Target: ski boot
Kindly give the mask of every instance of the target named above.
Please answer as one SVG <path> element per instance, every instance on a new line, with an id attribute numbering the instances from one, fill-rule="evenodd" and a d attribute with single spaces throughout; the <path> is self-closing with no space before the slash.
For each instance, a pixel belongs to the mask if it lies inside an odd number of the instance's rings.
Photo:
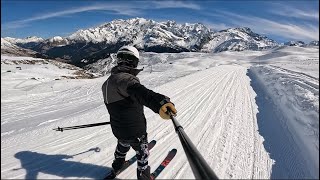
<path id="1" fill-rule="evenodd" d="M 150 166 L 149 166 L 143 171 L 141 171 L 137 169 L 137 176 L 138 180 L 151 180 L 152 178 L 151 177 L 150 170 Z"/>
<path id="2" fill-rule="evenodd" d="M 113 170 L 116 172 L 118 172 L 123 166 L 125 162 L 125 158 L 117 158 L 113 161 L 112 166 Z"/>
<path id="3" fill-rule="evenodd" d="M 115 178 L 117 175 L 118 171 L 120 171 L 123 166 L 125 162 L 125 159 L 123 158 L 117 158 L 113 161 L 112 165 L 112 169 L 113 168 L 110 175 L 108 177 L 111 179 Z"/>

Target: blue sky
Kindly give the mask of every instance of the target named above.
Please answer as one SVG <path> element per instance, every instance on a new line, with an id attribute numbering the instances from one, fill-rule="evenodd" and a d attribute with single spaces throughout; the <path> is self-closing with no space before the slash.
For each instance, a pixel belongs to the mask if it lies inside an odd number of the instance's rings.
<path id="1" fill-rule="evenodd" d="M 1 0 L 1 37 L 9 37 L 23 38 L 29 36 L 36 36 L 44 38 L 49 38 L 55 36 L 68 36 L 80 29 L 84 29 L 97 26 L 115 19 L 127 19 L 136 17 L 140 17 L 157 21 L 175 20 L 178 23 L 202 23 L 215 30 L 220 30 L 233 27 L 249 27 L 255 32 L 273 39 L 279 42 L 284 42 L 290 40 L 302 40 L 306 42 L 313 40 L 319 40 L 319 0 L 281 0 L 275 1 L 261 0 L 239 1 L 235 0 L 215 1 L 211 0 L 191 1 L 127 1 L 123 0 L 113 1 L 89 1 L 84 0 L 76 1 L 67 0 L 46 1 L 36 0 L 31 1 L 25 0 Z"/>

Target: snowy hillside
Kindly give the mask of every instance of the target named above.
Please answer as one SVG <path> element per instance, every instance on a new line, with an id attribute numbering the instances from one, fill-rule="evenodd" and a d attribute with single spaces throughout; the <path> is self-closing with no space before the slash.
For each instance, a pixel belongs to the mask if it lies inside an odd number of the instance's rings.
<path id="1" fill-rule="evenodd" d="M 303 179 L 308 178 L 319 179 L 319 47 L 295 47 L 291 46 L 267 51 L 254 51 L 210 53 L 143 53 L 140 67 L 145 68 L 138 76 L 143 84 L 155 91 L 169 96 L 176 105 L 178 112 L 177 119 L 218 177 L 222 179 L 269 179 L 290 178 Z M 93 79 L 55 79 L 62 76 L 70 76 L 73 71 L 48 64 L 21 64 L 22 69 L 17 69 L 15 64 L 1 63 L 1 173 L 3 179 L 99 179 L 109 172 L 113 158 L 116 142 L 109 126 L 105 126 L 60 132 L 52 131 L 59 126 L 71 126 L 109 121 L 109 116 L 103 101 L 101 86 L 108 76 L 107 69 L 102 69 L 96 64 L 96 72 L 106 73 L 106 76 Z M 156 139 L 157 143 L 150 153 L 149 162 L 152 171 L 156 168 L 170 149 L 175 148 L 179 151 L 176 156 L 164 171 L 160 174 L 159 179 L 193 179 L 194 177 L 178 137 L 171 122 L 163 120 L 149 109 L 145 107 L 145 114 L 147 119 L 149 140 Z M 119 175 L 119 179 L 136 179 L 135 164 Z M 99 61 L 100 65 L 111 67 L 106 61 Z M 131 157 L 135 152 L 131 149 L 126 157 Z M 2 55 L 1 59 L 9 58 Z"/>
<path id="2" fill-rule="evenodd" d="M 44 40 L 44 39 L 39 37 L 33 36 L 28 36 L 30 37 L 22 38 L 16 38 L 8 37 L 2 38 L 5 40 L 11 43 L 19 46 L 20 47 L 24 48 L 31 49 L 36 46 L 45 41 Z"/>
<path id="3" fill-rule="evenodd" d="M 319 61 L 318 48 L 287 47 L 279 49 L 276 53 L 264 55 L 259 57 L 260 64 L 251 68 L 249 72 L 249 75 L 253 81 L 252 84 L 253 88 L 260 96 L 257 97 L 257 104 L 260 108 L 258 118 L 260 117 L 262 125 L 273 127 L 272 134 L 267 127 L 262 126 L 261 134 L 265 134 L 265 138 L 268 151 L 272 154 L 271 157 L 278 158 L 280 162 L 277 166 L 285 166 L 283 159 L 288 159 L 293 156 L 300 160 L 297 162 L 286 162 L 291 164 L 289 172 L 296 172 L 292 174 L 279 171 L 280 167 L 275 169 L 273 178 L 279 176 L 289 178 L 307 176 L 308 172 L 313 177 L 319 177 L 319 154 L 319 67 Z M 300 163 L 307 167 L 309 171 L 302 171 L 302 165 L 297 166 L 290 163 Z M 289 146 L 285 144 L 280 144 L 280 141 L 288 141 L 298 146 Z M 279 149 L 273 146 L 280 146 L 285 153 L 280 156 Z M 271 121 L 272 124 L 267 125 L 267 121 Z M 282 126 L 285 128 L 279 128 L 274 126 Z M 273 139 L 278 137 L 278 142 Z M 263 61 L 269 61 L 265 65 Z M 273 63 L 268 63 L 270 60 Z M 285 130 L 286 135 L 283 135 Z"/>
<path id="4" fill-rule="evenodd" d="M 44 39 L 39 37 L 33 36 L 29 36 L 31 37 L 21 38 L 15 38 L 7 37 L 3 39 L 10 42 L 10 43 L 17 44 L 35 43 L 44 41 Z"/>
<path id="5" fill-rule="evenodd" d="M 6 71 L 2 71 L 2 75 L 5 76 L 12 74 L 16 75 L 21 73 L 26 76 L 21 79 L 26 79 L 26 81 L 31 82 L 37 80 L 36 84 L 41 83 L 48 81 L 52 81 L 64 79 L 84 79 L 93 78 L 98 75 L 91 73 L 73 65 L 53 60 L 44 59 L 38 58 L 34 58 L 26 56 L 18 56 L 1 55 L 1 65 L 3 69 L 7 69 Z M 28 81 L 27 79 L 32 79 Z M 17 79 L 12 79 L 15 80 Z"/>
<path id="6" fill-rule="evenodd" d="M 38 53 L 29 49 L 25 49 L 20 47 L 16 45 L 10 41 L 9 41 L 5 38 L 1 38 L 1 54 L 13 55 L 18 56 L 37 56 Z"/>
<path id="7" fill-rule="evenodd" d="M 1 49 L 11 49 L 9 48 L 14 49 L 18 49 L 18 47 L 14 44 L 10 42 L 3 38 L 1 38 Z"/>

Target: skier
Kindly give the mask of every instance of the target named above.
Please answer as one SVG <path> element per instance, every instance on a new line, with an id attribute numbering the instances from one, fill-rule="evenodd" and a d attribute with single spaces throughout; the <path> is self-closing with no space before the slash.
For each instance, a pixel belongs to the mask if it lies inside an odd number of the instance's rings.
<path id="1" fill-rule="evenodd" d="M 115 158 L 112 164 L 113 171 L 111 172 L 115 178 L 117 172 L 122 168 L 125 162 L 126 153 L 128 152 L 131 146 L 136 151 L 137 161 L 137 179 L 151 179 L 150 172 L 150 166 L 148 166 L 148 155 L 149 157 L 148 143 L 146 127 L 146 118 L 145 118 L 143 106 L 146 106 L 156 113 L 159 113 L 160 117 L 164 119 L 170 119 L 170 117 L 167 113 L 167 107 L 173 112 L 174 116 L 177 112 L 174 105 L 167 96 L 154 92 L 148 89 L 140 83 L 137 74 L 144 69 L 137 69 L 139 61 L 139 52 L 134 46 L 122 46 L 117 53 L 117 66 L 112 68 L 110 77 L 103 83 L 102 90 L 105 104 L 109 112 L 112 131 L 114 135 L 118 140 L 117 146 L 114 154 Z"/>

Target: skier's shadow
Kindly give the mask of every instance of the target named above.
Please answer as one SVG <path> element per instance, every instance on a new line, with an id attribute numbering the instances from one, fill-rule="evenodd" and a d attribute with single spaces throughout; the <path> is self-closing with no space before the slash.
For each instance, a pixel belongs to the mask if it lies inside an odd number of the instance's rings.
<path id="1" fill-rule="evenodd" d="M 38 174 L 41 173 L 54 175 L 63 178 L 71 177 L 78 178 L 85 178 L 102 179 L 104 175 L 108 174 L 112 169 L 109 167 L 100 166 L 92 164 L 78 162 L 72 161 L 72 156 L 60 154 L 56 155 L 50 155 L 29 151 L 22 151 L 15 154 L 15 158 L 19 159 L 21 163 L 21 168 L 13 169 L 14 170 L 25 169 L 26 171 L 25 179 L 37 179 Z"/>

